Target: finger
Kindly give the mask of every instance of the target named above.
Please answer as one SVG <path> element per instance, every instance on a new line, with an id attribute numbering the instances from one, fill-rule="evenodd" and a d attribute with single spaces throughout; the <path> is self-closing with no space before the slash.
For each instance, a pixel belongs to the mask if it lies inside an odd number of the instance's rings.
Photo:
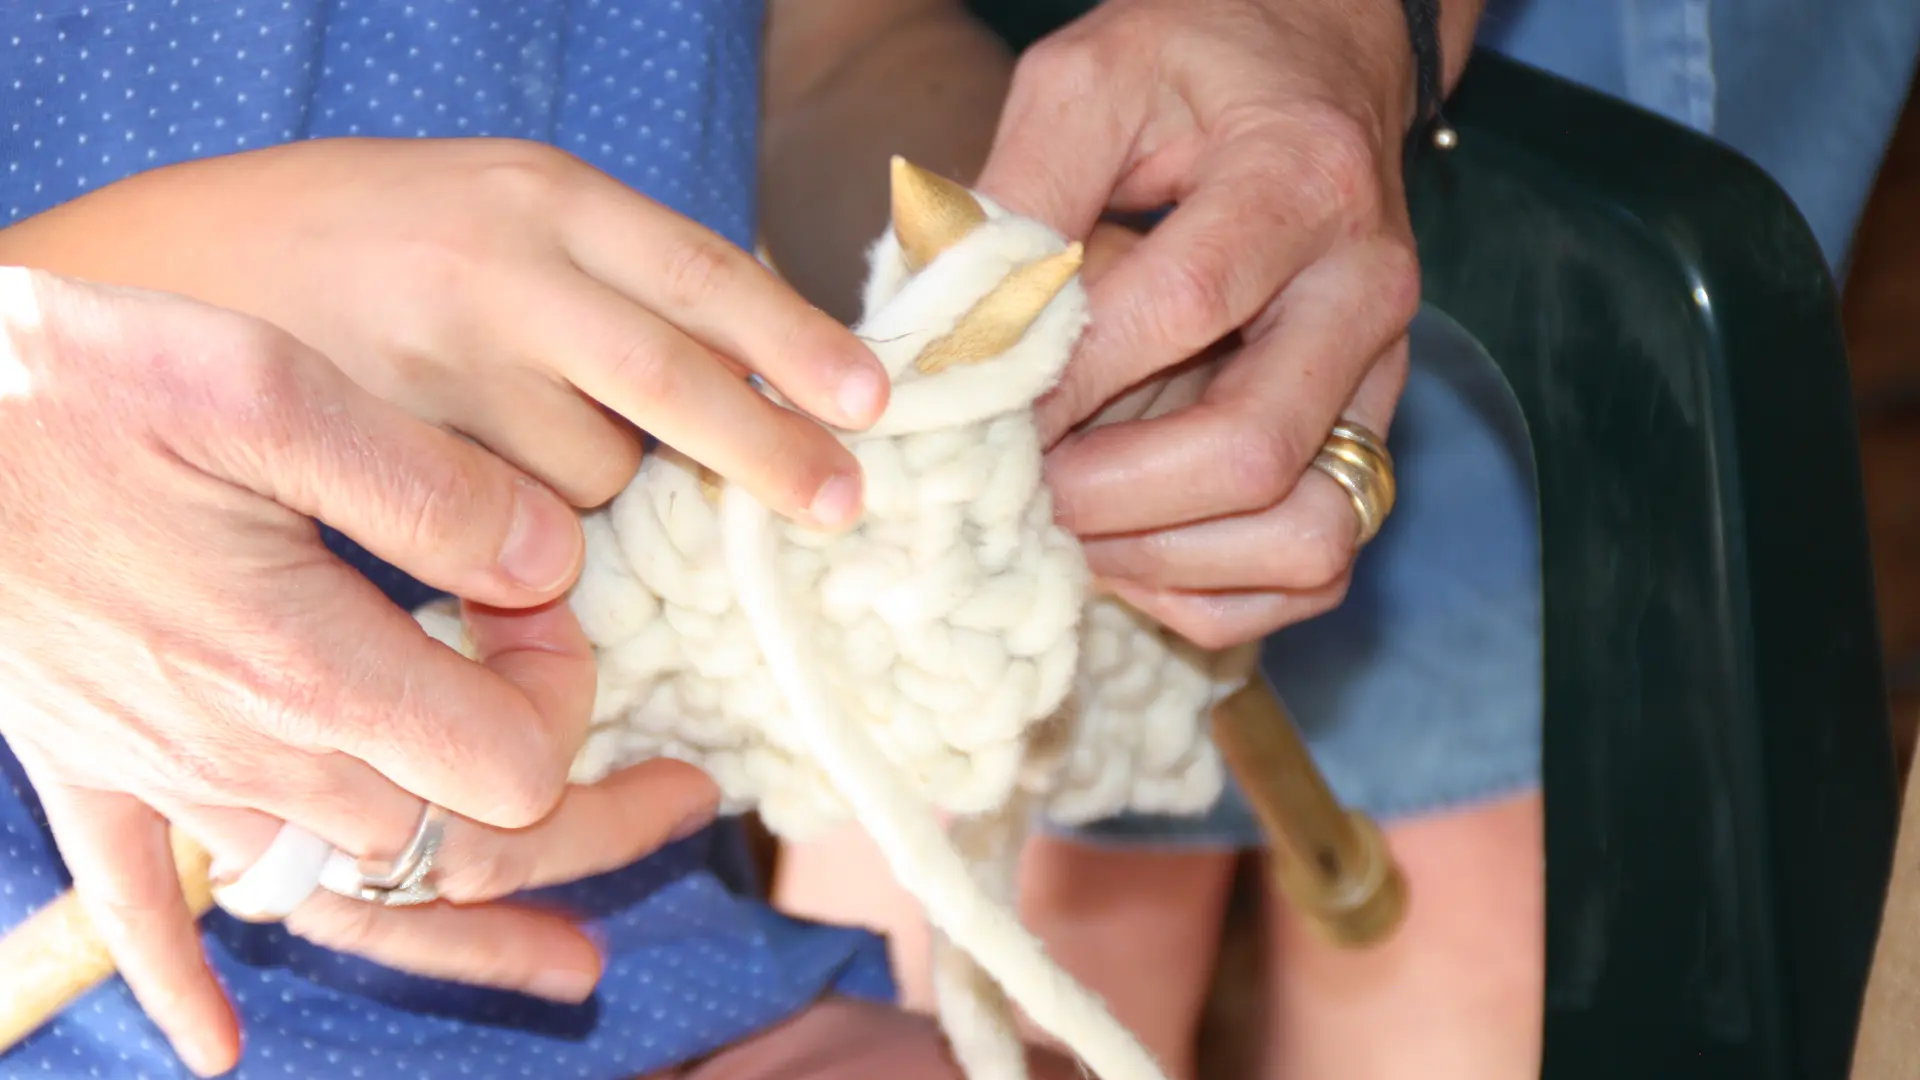
<path id="1" fill-rule="evenodd" d="M 502 903 L 468 907 L 439 904 L 410 908 L 390 908 L 320 892 L 284 922 L 292 933 L 323 947 L 353 954 L 420 976 L 520 992 L 569 1004 L 586 1000 L 599 980 L 603 963 L 597 948 L 584 932 L 563 915 Z"/>
<path id="2" fill-rule="evenodd" d="M 1258 640 L 1286 626 L 1305 621 L 1334 609 L 1344 599 L 1350 579 L 1343 577 L 1334 583 L 1315 590 L 1216 593 L 1150 589 L 1116 582 L 1108 586 L 1116 596 L 1204 649 L 1219 650 Z"/>
<path id="3" fill-rule="evenodd" d="M 696 767 L 671 759 L 653 759 L 622 769 L 595 784 L 571 786 L 551 815 L 527 829 L 510 831 L 486 829 L 467 821 L 450 821 L 438 861 L 437 887 L 446 899 L 461 903 L 481 902 L 609 872 L 648 856 L 671 841 L 690 835 L 715 819 L 720 793 L 711 779 Z"/>
<path id="4" fill-rule="evenodd" d="M 288 927 L 309 940 L 422 975 L 514 990 L 564 1002 L 584 1001 L 598 980 L 602 960 L 590 941 L 564 917 L 499 903 L 498 899 L 526 890 L 583 879 L 628 865 L 713 820 L 719 792 L 703 772 L 682 762 L 659 758 L 625 769 L 596 785 L 573 787 L 550 817 L 529 829 L 505 832 L 454 819 L 436 859 L 436 886 L 447 901 L 473 906 L 391 910 L 319 893 L 288 920 Z"/>
<path id="5" fill-rule="evenodd" d="M 488 670 L 511 684 L 549 725 L 559 741 L 571 751 L 583 744 L 596 692 L 596 669 L 593 649 L 570 606 L 563 599 L 534 608 L 509 610 L 468 603 L 463 606 L 463 619 L 471 639 L 475 659 Z"/>
<path id="6" fill-rule="evenodd" d="M 384 643 L 380 664 L 355 662 L 336 677 L 352 682 L 353 692 L 317 737 L 321 745 L 366 763 L 400 788 L 454 812 L 502 828 L 522 828 L 545 817 L 562 796 L 573 758 L 583 742 L 593 700 L 594 673 L 591 649 L 564 600 L 512 613 L 476 607 L 472 625 L 479 664 L 433 641 L 404 612 L 375 613 L 370 602 L 352 614 L 371 640 Z M 398 816 L 402 844 L 417 816 L 417 809 Z M 379 849 L 364 846 L 348 849 L 367 854 Z"/>
<path id="7" fill-rule="evenodd" d="M 186 1065 L 202 1077 L 223 1074 L 237 1065 L 241 1040 L 237 1020 L 204 955 L 194 917 L 183 897 L 168 839 L 166 820 L 131 796 L 76 790 L 57 784 L 36 784 L 62 856 L 93 927 L 147 1016 L 161 1029 Z"/>
<path id="8" fill-rule="evenodd" d="M 715 350 L 746 364 L 805 412 L 840 428 L 863 429 L 879 417 L 885 406 L 889 382 L 877 358 L 847 328 L 811 305 L 754 256 L 692 221 L 665 210 L 617 182 L 597 176 L 580 188 L 578 201 L 568 207 L 561 224 L 563 242 L 575 263 L 587 274 Z M 647 387 L 643 384 L 621 397 L 630 398 Z"/>
<path id="9" fill-rule="evenodd" d="M 860 471 L 850 451 L 814 420 L 777 404 L 726 370 L 708 348 L 620 295 L 577 278 L 533 306 L 542 315 L 526 324 L 530 339 L 565 351 L 555 359 L 560 371 L 582 391 L 660 439 L 753 493 L 776 511 L 832 530 L 850 524 L 859 513 Z"/>
<path id="10" fill-rule="evenodd" d="M 1406 376 L 1405 330 L 1412 313 L 1396 300 L 1377 302 L 1367 289 L 1377 278 L 1364 260 L 1345 258 L 1319 263 L 1290 286 L 1274 326 L 1223 364 L 1196 404 L 1165 416 L 1098 428 L 1066 438 L 1048 454 L 1047 467 L 1059 521 L 1083 536 L 1142 531 L 1264 509 L 1287 497 L 1343 412 L 1381 433 Z"/>
<path id="11" fill-rule="evenodd" d="M 1095 538 L 1084 544 L 1089 566 L 1102 579 L 1161 589 L 1192 590 L 1298 590 L 1324 587 L 1345 573 L 1354 556 L 1360 521 L 1345 490 L 1318 472 L 1310 472 L 1281 505 L 1253 514 L 1236 515 L 1148 533 Z"/>
<path id="12" fill-rule="evenodd" d="M 432 586 L 498 606 L 516 606 L 548 600 L 568 586 L 578 571 L 585 546 L 576 513 L 556 494 L 479 447 L 416 419 L 354 385 L 340 370 L 282 333 L 262 329 L 224 343 L 233 355 L 202 357 L 199 367 L 225 365 L 240 374 L 227 376 L 212 396 L 197 380 L 179 389 L 181 400 L 204 402 L 204 409 L 181 409 L 162 436 L 190 465 L 309 517 L 326 521 L 379 557 Z"/>
<path id="13" fill-rule="evenodd" d="M 1071 239 L 1088 236 L 1127 168 L 1146 115 L 1146 94 L 1151 80 L 1110 78 L 1110 69 L 1088 45 L 1067 34 L 1029 48 L 1016 67 L 989 155 L 975 186 L 1010 211 L 1043 222 Z"/>
<path id="14" fill-rule="evenodd" d="M 495 900 L 528 889 L 577 880 L 627 865 L 713 820 L 719 792 L 705 774 L 685 763 L 663 759 L 632 766 L 593 786 L 573 787 L 553 815 L 526 830 L 495 830 L 458 817 L 450 819 L 435 861 L 437 885 L 444 899 L 465 904 Z M 308 889 L 304 901 L 285 919 L 290 929 L 311 940 L 417 974 L 515 990 L 568 1002 L 584 999 L 598 978 L 600 961 L 590 942 L 561 917 L 496 903 L 483 908 L 396 911 Z M 196 827 L 224 841 L 239 837 L 238 848 L 263 849 L 279 827 L 262 814 L 195 809 Z"/>
<path id="15" fill-rule="evenodd" d="M 408 613 L 393 605 L 371 581 L 339 561 L 315 559 L 309 566 L 288 568 L 278 586 L 301 602 L 293 616 L 303 627 L 354 627 L 354 632 L 279 652 L 267 648 L 238 671 L 190 684 L 199 691 L 197 706 L 229 721 L 222 730 L 257 732 L 263 744 L 220 742 L 195 748 L 200 759 L 218 767 L 217 783 L 178 791 L 180 798 L 254 807 L 303 825 L 360 854 L 377 851 L 379 838 L 407 837 L 419 808 L 371 810 L 398 796 L 349 774 L 360 762 L 413 796 L 498 827 L 520 828 L 544 817 L 559 800 L 590 716 L 593 679 L 589 648 L 563 601 L 527 610 L 515 622 L 518 639 L 499 646 L 483 632 L 480 664 L 435 641 Z M 356 845 L 343 837 L 360 818 L 387 832 Z M 228 691 L 235 682 L 254 688 L 236 700 Z M 305 756 L 273 752 L 276 745 L 306 750 Z M 267 629 L 287 634 L 284 621 Z"/>
<path id="16" fill-rule="evenodd" d="M 1198 401 L 1217 372 L 1218 357 L 1204 354 L 1159 374 L 1111 401 L 1083 424 L 1079 430 L 1165 415 L 1187 407 Z"/>
<path id="17" fill-rule="evenodd" d="M 1288 200 L 1288 189 L 1262 161 L 1293 156 L 1247 137 L 1213 162 L 1203 162 L 1192 181 L 1193 193 L 1088 291 L 1091 322 L 1058 386 L 1037 406 L 1042 433 L 1069 429 L 1119 392 L 1158 371 L 1193 356 L 1255 318 L 1303 269 L 1327 251 L 1334 239 L 1336 219 L 1307 216 Z"/>
<path id="18" fill-rule="evenodd" d="M 572 787 L 552 816 L 525 830 L 495 830 L 459 817 L 450 818 L 435 861 L 435 884 L 445 900 L 465 905 L 493 901 L 522 891 L 582 879 L 627 865 L 711 822 L 718 804 L 718 790 L 702 771 L 681 762 L 659 758 L 632 766 L 595 785 Z M 599 975 L 598 953 L 565 919 L 498 904 L 467 910 L 489 914 L 422 918 L 314 890 L 317 870 L 303 891 L 304 902 L 283 915 L 289 927 L 309 940 L 419 974 L 517 990 L 568 1002 L 584 999 Z M 215 847 L 250 853 L 237 859 L 255 858 L 281 830 L 267 815 L 196 807 L 185 814 Z M 476 936 L 454 948 L 464 934 Z"/>
<path id="19" fill-rule="evenodd" d="M 373 859 L 387 859 L 402 851 L 416 828 L 423 806 L 421 798 L 408 794 L 357 761 L 342 770 L 359 783 L 344 789 L 364 797 L 356 808 L 349 795 L 334 792 L 322 799 L 290 797 L 264 801 L 272 805 L 260 808 L 210 805 L 184 800 L 171 800 L 162 808 L 169 819 L 200 841 L 213 856 L 214 900 L 223 910 L 245 921 L 268 922 L 283 920 L 319 891 L 321 871 L 337 851 Z"/>
<path id="20" fill-rule="evenodd" d="M 516 372 L 468 384 L 459 400 L 447 405 L 447 422 L 495 454 L 541 481 L 577 508 L 600 506 L 624 489 L 636 472 L 642 456 L 641 438 L 632 427 L 585 398 L 569 384 L 531 372 Z"/>
<path id="21" fill-rule="evenodd" d="M 1101 222 L 1094 226 L 1085 246 L 1084 260 L 1081 270 L 1081 281 L 1090 287 L 1099 282 L 1137 248 L 1145 234 L 1123 225 Z"/>

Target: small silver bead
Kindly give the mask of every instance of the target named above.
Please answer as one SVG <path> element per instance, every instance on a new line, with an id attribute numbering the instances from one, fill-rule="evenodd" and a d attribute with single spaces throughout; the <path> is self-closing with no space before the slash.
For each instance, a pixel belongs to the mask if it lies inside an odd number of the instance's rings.
<path id="1" fill-rule="evenodd" d="M 1458 146 L 1459 138 L 1457 131 L 1449 126 L 1442 124 L 1436 126 L 1432 137 L 1433 145 L 1440 150 L 1451 150 Z"/>

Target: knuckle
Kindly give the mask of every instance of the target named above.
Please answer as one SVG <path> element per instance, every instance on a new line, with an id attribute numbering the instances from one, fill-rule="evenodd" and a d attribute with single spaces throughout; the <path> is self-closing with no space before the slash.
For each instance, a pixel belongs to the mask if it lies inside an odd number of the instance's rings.
<path id="1" fill-rule="evenodd" d="M 174 352 L 161 360 L 170 389 L 178 390 L 182 401 L 202 400 L 209 411 L 218 416 L 230 443 L 282 451 L 301 441 L 311 423 L 310 402 L 313 396 L 311 373 L 289 337 L 274 328 L 248 320 L 233 327 L 230 338 L 190 357 Z"/>
<path id="2" fill-rule="evenodd" d="M 1340 606 L 1346 598 L 1351 587 L 1352 577 L 1350 568 L 1342 571 L 1336 579 L 1321 589 L 1308 606 L 1309 617 L 1326 613 Z"/>
<path id="3" fill-rule="evenodd" d="M 436 340 L 437 336 L 453 337 L 459 329 L 450 319 L 442 323 L 422 316 L 445 306 L 440 298 L 462 296 L 472 291 L 477 283 L 496 284 L 502 252 L 493 234 L 481 229 L 458 230 L 432 228 L 389 237 L 388 252 L 395 272 L 394 281 L 404 282 L 409 297 L 434 298 L 433 302 L 420 304 L 417 311 L 402 313 L 387 334 L 411 352 L 432 356 L 451 342 Z"/>
<path id="4" fill-rule="evenodd" d="M 1292 490 L 1307 459 L 1297 440 L 1278 428 L 1244 425 L 1229 437 L 1225 477 L 1228 495 L 1239 511 L 1263 509 L 1279 502 Z"/>
<path id="5" fill-rule="evenodd" d="M 1095 39 L 1069 34 L 1057 34 L 1037 42 L 1023 53 L 1014 70 L 1011 94 L 1023 100 L 1050 101 L 1065 103 L 1099 97 L 1096 92 L 1108 74 L 1108 65 Z"/>
<path id="6" fill-rule="evenodd" d="M 1175 616 L 1174 630 L 1201 648 L 1208 651 L 1224 650 L 1240 643 L 1240 636 L 1233 629 L 1216 619 L 1195 615 Z"/>
<path id="7" fill-rule="evenodd" d="M 473 173 L 476 188 L 489 203 L 527 211 L 547 210 L 564 197 L 577 171 L 577 160 L 562 150 L 543 144 L 525 140 L 499 139 L 484 147 L 488 160 Z"/>
<path id="8" fill-rule="evenodd" d="M 1096 542 L 1089 546 L 1088 554 L 1097 571 L 1104 576 L 1148 585 L 1165 579 L 1169 565 L 1168 538 L 1166 533 L 1158 532 L 1142 536 Z"/>
<path id="9" fill-rule="evenodd" d="M 1155 617 L 1185 640 L 1207 651 L 1219 651 L 1242 643 L 1248 639 L 1240 625 L 1245 620 L 1236 620 L 1229 615 L 1231 600 L 1223 595 L 1206 596 L 1190 594 L 1181 596 L 1153 613 Z"/>
<path id="10" fill-rule="evenodd" d="M 501 829 L 523 829 L 541 822 L 553 812 L 563 798 L 567 784 L 567 770 L 565 761 L 555 762 L 556 755 L 544 747 L 521 757 L 519 767 L 501 777 L 495 788 L 492 807 L 481 820 Z"/>
<path id="11" fill-rule="evenodd" d="M 324 736 L 343 703 L 341 690 L 325 678 L 312 674 L 318 660 L 299 645 L 291 645 L 251 661 L 239 684 L 257 688 L 245 718 L 248 726 L 289 745 L 306 750 L 324 746 Z M 262 634 L 285 634 L 284 628 L 263 627 Z"/>
<path id="12" fill-rule="evenodd" d="M 169 748 L 168 794 L 216 804 L 253 805 L 265 794 L 281 792 L 282 786 L 277 777 L 269 781 L 274 771 L 264 767 L 257 755 L 244 751 L 232 741 L 212 736 L 176 742 Z"/>
<path id="13" fill-rule="evenodd" d="M 1383 313 L 1392 320 L 1396 329 L 1403 330 L 1411 323 L 1418 311 L 1422 294 L 1421 272 L 1417 252 L 1411 243 L 1396 241 L 1381 245 L 1378 255 L 1379 262 L 1375 272 L 1376 282 L 1374 293 Z"/>
<path id="14" fill-rule="evenodd" d="M 1383 159 L 1375 140 L 1364 124 L 1348 113 L 1329 105 L 1308 105 L 1294 119 L 1296 144 L 1302 146 L 1302 170 L 1293 178 L 1300 199 L 1323 214 L 1370 220 L 1381 210 L 1383 187 Z"/>
<path id="15" fill-rule="evenodd" d="M 1274 545 L 1272 557 L 1276 564 L 1272 569 L 1271 584 L 1277 587 L 1318 590 L 1332 586 L 1346 574 L 1354 555 L 1354 543 L 1337 531 L 1315 530 L 1299 538 L 1295 544 L 1286 546 Z"/>
<path id="16" fill-rule="evenodd" d="M 1164 265 L 1164 277 L 1158 282 L 1145 316 L 1153 324 L 1146 328 L 1155 340 L 1160 340 L 1178 348 L 1180 356 L 1194 356 L 1237 327 L 1239 313 L 1235 306 L 1237 268 L 1240 264 L 1231 247 L 1240 234 L 1223 230 L 1193 237 L 1179 258 Z"/>
<path id="17" fill-rule="evenodd" d="M 399 496 L 389 504 L 396 518 L 394 532 L 411 550 L 426 551 L 467 547 L 463 539 L 486 534 L 474 527 L 476 522 L 498 522 L 494 536 L 504 536 L 511 497 L 505 490 L 504 477 L 485 466 L 477 455 L 457 451 L 443 455 L 423 455 L 403 481 Z"/>
<path id="18" fill-rule="evenodd" d="M 563 477 L 552 477 L 548 482 L 576 507 L 596 507 L 604 505 L 622 492 L 632 481 L 642 460 L 642 448 L 639 440 L 617 432 L 607 438 L 601 452 L 591 456 L 576 473 Z"/>
<path id="19" fill-rule="evenodd" d="M 737 265 L 734 255 L 716 237 L 696 236 L 676 241 L 669 247 L 661 263 L 661 278 L 667 303 L 675 308 L 690 309 L 702 307 L 719 295 L 733 278 Z"/>
<path id="20" fill-rule="evenodd" d="M 641 334 L 621 344 L 608 363 L 608 374 L 610 381 L 636 400 L 659 404 L 671 401 L 679 385 L 679 372 L 673 356 L 663 343 L 649 335 Z"/>

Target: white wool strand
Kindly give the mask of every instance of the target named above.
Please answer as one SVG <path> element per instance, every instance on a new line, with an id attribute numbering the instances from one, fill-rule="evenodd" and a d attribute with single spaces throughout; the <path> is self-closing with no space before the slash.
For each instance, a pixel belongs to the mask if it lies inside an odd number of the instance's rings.
<path id="1" fill-rule="evenodd" d="M 930 923 L 973 957 L 1037 1023 L 1048 1029 L 1104 1080 L 1165 1080 L 1163 1071 L 1145 1047 L 1092 994 L 1048 958 L 1041 944 L 1022 926 L 1012 908 L 989 899 L 926 802 L 912 795 L 862 729 L 835 708 L 804 648 L 776 575 L 771 511 L 737 486 L 723 491 L 721 509 L 723 541 L 739 598 L 763 651 L 764 659 L 791 710 L 791 721 L 882 852 L 903 887 L 923 903 Z"/>

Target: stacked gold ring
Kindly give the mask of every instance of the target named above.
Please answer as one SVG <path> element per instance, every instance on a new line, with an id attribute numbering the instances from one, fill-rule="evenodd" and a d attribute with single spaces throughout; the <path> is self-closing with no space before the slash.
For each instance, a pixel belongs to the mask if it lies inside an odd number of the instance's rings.
<path id="1" fill-rule="evenodd" d="M 1392 458 L 1381 438 L 1369 429 L 1351 420 L 1336 424 L 1312 465 L 1338 483 L 1349 496 L 1359 519 L 1359 544 L 1364 545 L 1376 536 L 1393 508 L 1397 491 Z"/>

